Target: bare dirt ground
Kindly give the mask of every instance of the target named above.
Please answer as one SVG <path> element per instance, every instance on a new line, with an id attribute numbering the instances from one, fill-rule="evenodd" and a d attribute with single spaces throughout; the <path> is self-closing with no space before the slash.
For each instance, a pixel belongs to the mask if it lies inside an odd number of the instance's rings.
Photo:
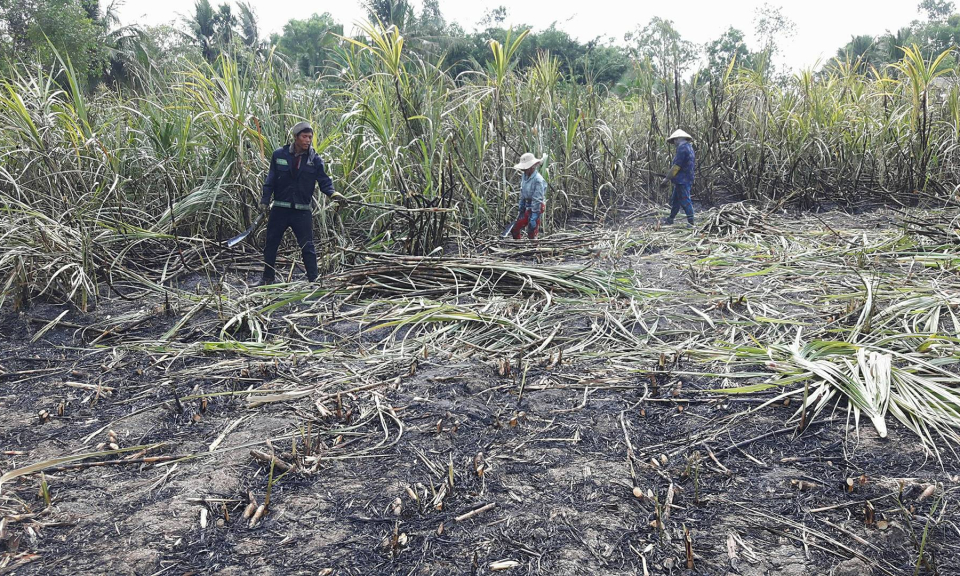
<path id="1" fill-rule="evenodd" d="M 898 231 L 890 213 L 777 221 L 777 227 L 797 236 L 780 241 L 761 231 L 749 255 L 726 255 L 727 264 L 713 261 L 719 227 L 634 230 L 632 244 L 609 239 L 614 232 L 590 231 L 599 249 L 546 239 L 533 251 L 501 243 L 485 249 L 484 258 L 526 266 L 631 272 L 635 288 L 649 295 L 562 296 L 562 289 L 518 292 L 517 297 L 458 294 L 460 306 L 518 307 L 497 317 L 554 314 L 548 322 L 493 325 L 538 335 L 510 349 L 486 328 L 482 339 L 447 317 L 397 330 L 376 320 L 437 296 L 437 289 L 412 294 L 380 286 L 375 304 L 354 288 L 314 303 L 298 301 L 259 316 L 268 334 L 259 346 L 221 348 L 224 316 L 213 303 L 193 315 L 184 303 L 168 308 L 157 293 L 135 302 L 106 298 L 89 314 L 71 310 L 55 326 L 31 340 L 66 308 L 45 302 L 2 314 L 0 377 L 0 473 L 61 457 L 78 457 L 4 482 L 0 496 L 0 574 L 423 574 L 708 574 L 773 575 L 960 574 L 959 460 L 944 443 L 940 460 L 891 417 L 889 438 L 881 439 L 867 421 L 856 426 L 844 402 L 829 406 L 800 432 L 794 417 L 802 396 L 769 404 L 784 388 L 728 396 L 714 391 L 729 385 L 717 363 L 686 352 L 723 325 L 750 331 L 729 312 L 707 310 L 704 302 L 742 297 L 794 323 L 801 313 L 826 322 L 849 304 L 822 298 L 840 293 L 807 276 L 746 275 L 783 259 L 770 246 L 802 250 L 804 226 L 820 242 L 836 233 L 838 245 Z M 631 306 L 641 306 L 646 325 L 614 326 Z M 209 294 L 208 278 L 184 278 L 181 291 Z M 252 498 L 262 505 L 269 491 L 269 507 L 256 523 L 244 514 Z M 259 309 L 304 286 L 294 284 L 258 299 Z M 243 274 L 227 274 L 233 300 L 241 298 Z M 150 312 L 118 329 L 112 320 L 142 309 Z M 603 351 L 607 340 L 623 345 L 615 354 Z M 957 276 L 940 268 L 930 282 Z M 37 492 L 48 485 L 49 507 Z M 586 345 L 607 329 L 606 341 Z M 278 460 L 257 460 L 253 449 Z M 761 375 L 732 385 L 763 382 Z"/>

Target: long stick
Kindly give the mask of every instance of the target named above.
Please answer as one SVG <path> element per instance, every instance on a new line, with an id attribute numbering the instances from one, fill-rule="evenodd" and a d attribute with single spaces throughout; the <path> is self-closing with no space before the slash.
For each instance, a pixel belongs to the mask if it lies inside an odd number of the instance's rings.
<path id="1" fill-rule="evenodd" d="M 378 204 L 368 203 L 351 199 L 347 199 L 348 204 L 389 211 L 408 213 L 418 213 L 429 212 L 440 213 L 453 212 L 457 211 L 457 208 L 427 207 L 423 208 L 408 208 L 400 206 L 385 204 Z"/>
<path id="2" fill-rule="evenodd" d="M 479 508 L 461 515 L 455 518 L 455 521 L 460 522 L 469 519 L 493 508 L 496 506 L 496 502 L 491 502 Z"/>
<path id="3" fill-rule="evenodd" d="M 145 457 L 133 460 L 110 460 L 78 463 L 52 467 L 45 470 L 45 472 L 56 472 L 70 470 L 77 470 L 89 468 L 116 465 L 145 464 L 152 464 L 169 461 L 182 457 L 178 455 L 166 455 L 162 456 Z"/>

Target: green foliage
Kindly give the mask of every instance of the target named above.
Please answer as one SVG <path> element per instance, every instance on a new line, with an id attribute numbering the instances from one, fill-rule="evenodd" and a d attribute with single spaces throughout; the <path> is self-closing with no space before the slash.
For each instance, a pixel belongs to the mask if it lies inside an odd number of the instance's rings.
<path id="1" fill-rule="evenodd" d="M 548 52 L 556 57 L 563 75 L 581 84 L 596 83 L 613 87 L 630 67 L 629 57 L 622 48 L 615 46 L 611 41 L 598 38 L 582 43 L 574 39 L 566 32 L 556 27 L 556 22 L 539 32 L 535 32 L 526 27 L 520 28 L 529 30 L 525 39 L 514 55 L 514 67 L 519 71 L 528 69 L 535 65 L 541 53 Z M 504 45 L 512 30 L 496 27 L 463 36 L 450 44 L 445 51 L 445 62 L 449 63 L 451 72 L 454 76 L 466 72 L 486 69 L 495 64 L 492 60 L 495 56 L 489 49 L 488 43 L 492 40 Z"/>
<path id="2" fill-rule="evenodd" d="M 754 19 L 755 31 L 760 40 L 761 47 L 760 51 L 771 56 L 778 53 L 780 48 L 778 41 L 796 34 L 796 25 L 790 18 L 783 14 L 782 8 L 778 6 L 773 6 L 766 2 L 762 6 L 756 9 Z"/>
<path id="3" fill-rule="evenodd" d="M 57 61 L 57 52 L 70 55 L 71 60 L 83 78 L 97 77 L 106 70 L 107 54 L 101 42 L 107 22 L 100 21 L 99 4 L 94 0 L 0 0 L 0 46 L 7 54 L 18 54 L 21 58 L 34 60 L 48 68 Z"/>
<path id="4" fill-rule="evenodd" d="M 653 17 L 646 26 L 626 35 L 625 39 L 630 45 L 630 53 L 636 60 L 649 60 L 657 77 L 666 82 L 678 75 L 687 71 L 692 65 L 695 59 L 696 53 L 695 45 L 691 42 L 683 39 L 670 20 L 665 20 L 659 17 Z"/>
<path id="5" fill-rule="evenodd" d="M 925 13 L 929 21 L 933 22 L 945 20 L 954 12 L 955 6 L 954 2 L 947 0 L 921 0 L 918 5 L 918 12 Z"/>
<path id="6" fill-rule="evenodd" d="M 322 70 L 324 64 L 332 56 L 332 50 L 338 45 L 337 36 L 343 33 L 342 26 L 335 23 L 332 16 L 328 13 L 320 15 L 314 14 L 304 20 L 292 19 L 284 25 L 282 35 L 276 38 L 272 42 L 280 52 L 290 58 L 304 77 L 316 77 Z"/>
<path id="7" fill-rule="evenodd" d="M 234 51 L 241 47 L 252 49 L 259 49 L 259 33 L 252 8 L 247 4 L 240 4 L 240 16 L 235 15 L 230 4 L 222 3 L 215 9 L 209 0 L 196 0 L 193 14 L 187 17 L 186 21 L 190 31 L 189 35 L 194 44 L 198 46 L 204 59 L 208 62 L 212 62 L 225 52 Z"/>
<path id="8" fill-rule="evenodd" d="M 190 29 L 193 41 L 200 46 L 201 52 L 205 59 L 212 61 L 216 55 L 216 38 L 223 35 L 218 33 L 217 20 L 217 16 L 209 0 L 196 0 L 194 7 L 194 14 L 187 18 L 187 23 Z"/>
<path id="9" fill-rule="evenodd" d="M 245 46 L 250 49 L 256 49 L 260 47 L 261 43 L 260 32 L 255 13 L 249 1 L 237 3 L 240 13 L 238 18 L 239 26 L 239 36 Z"/>
<path id="10" fill-rule="evenodd" d="M 496 86 L 500 86 L 515 64 L 514 56 L 524 39 L 528 34 L 530 30 L 525 30 L 513 38 L 512 30 L 507 33 L 503 43 L 496 40 L 490 40 L 489 44 L 492 56 L 492 60 L 488 64 L 487 68 L 491 76 L 491 80 Z"/>
<path id="11" fill-rule="evenodd" d="M 605 42 L 599 37 L 585 43 L 581 43 L 574 39 L 566 32 L 557 28 L 555 22 L 539 33 L 532 34 L 522 47 L 517 57 L 525 68 L 536 63 L 538 53 L 548 52 L 558 58 L 563 75 L 579 83 L 595 83 L 607 85 L 614 85 L 630 67 L 629 60 L 623 50 L 615 46 L 609 41 Z"/>
<path id="12" fill-rule="evenodd" d="M 857 66 L 857 72 L 866 72 L 872 68 L 877 69 L 900 62 L 906 56 L 904 48 L 916 45 L 924 58 L 936 57 L 960 44 L 960 14 L 954 13 L 955 3 L 942 0 L 923 0 L 918 7 L 918 11 L 927 15 L 927 21 L 914 21 L 909 25 L 879 36 L 865 35 L 854 35 L 848 44 L 838 50 L 838 59 Z M 956 59 L 952 54 L 947 56 L 945 61 L 950 65 L 955 65 Z"/>
<path id="13" fill-rule="evenodd" d="M 396 26 L 398 29 L 405 30 L 407 26 L 414 18 L 414 11 L 408 0 L 364 0 L 363 5 L 367 11 L 369 21 L 376 23 L 381 23 L 385 26 Z"/>
<path id="14" fill-rule="evenodd" d="M 488 8 L 485 12 L 479 23 L 481 26 L 488 27 L 500 27 L 507 18 L 508 11 L 506 7 L 501 5 L 494 8 Z"/>
<path id="15" fill-rule="evenodd" d="M 730 26 L 720 37 L 705 44 L 704 50 L 707 61 L 707 66 L 704 72 L 707 78 L 718 80 L 724 76 L 733 61 L 737 66 L 750 67 L 752 62 L 750 53 L 745 43 L 743 31 Z"/>

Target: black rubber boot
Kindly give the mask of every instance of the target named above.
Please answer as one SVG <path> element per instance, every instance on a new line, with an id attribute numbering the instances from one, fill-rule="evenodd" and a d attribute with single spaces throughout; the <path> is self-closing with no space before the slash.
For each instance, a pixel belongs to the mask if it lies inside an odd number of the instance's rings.
<path id="1" fill-rule="evenodd" d="M 271 285 L 276 283 L 275 275 L 275 271 L 273 267 L 268 265 L 264 267 L 264 270 L 258 282 L 254 284 L 255 287 L 259 287 L 267 285 Z"/>

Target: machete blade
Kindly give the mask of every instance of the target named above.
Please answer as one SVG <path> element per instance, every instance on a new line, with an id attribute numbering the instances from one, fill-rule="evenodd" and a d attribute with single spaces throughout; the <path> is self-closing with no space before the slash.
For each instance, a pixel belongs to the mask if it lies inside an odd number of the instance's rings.
<path id="1" fill-rule="evenodd" d="M 226 245 L 228 248 L 234 246 L 242 241 L 251 233 L 255 230 L 263 218 L 263 214 L 261 212 L 255 219 L 251 225 L 244 231 L 238 235 L 234 237 L 227 240 Z"/>

